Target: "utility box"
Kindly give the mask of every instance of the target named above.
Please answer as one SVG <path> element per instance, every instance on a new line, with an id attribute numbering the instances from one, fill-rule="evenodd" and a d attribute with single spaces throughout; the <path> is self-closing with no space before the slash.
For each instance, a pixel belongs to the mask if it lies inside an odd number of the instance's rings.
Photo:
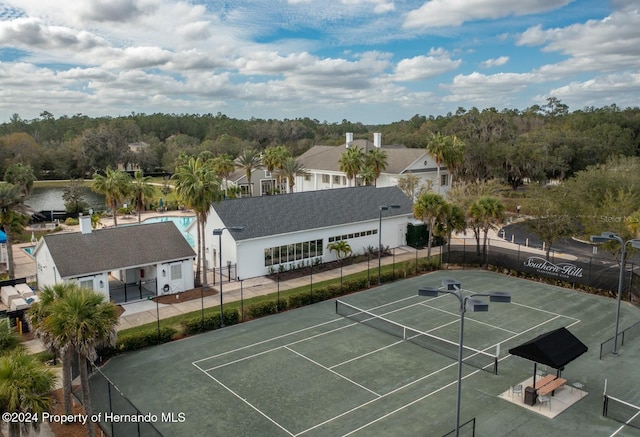
<path id="1" fill-rule="evenodd" d="M 537 394 L 536 389 L 530 386 L 529 386 L 525 388 L 524 397 L 524 403 L 531 406 L 535 405 L 536 401 Z"/>
<path id="2" fill-rule="evenodd" d="M 425 224 L 415 224 L 409 223 L 407 226 L 406 241 L 408 246 L 418 249 L 423 248 L 428 246 L 429 236 L 428 226 Z M 441 246 L 445 245 L 445 238 L 438 236 L 434 236 L 432 240 L 432 247 Z"/>
<path id="3" fill-rule="evenodd" d="M 423 224 L 419 224 L 415 225 L 410 222 L 407 226 L 406 242 L 408 246 L 416 248 L 421 248 L 427 246 L 428 242 L 429 234 L 427 229 L 427 225 Z"/>

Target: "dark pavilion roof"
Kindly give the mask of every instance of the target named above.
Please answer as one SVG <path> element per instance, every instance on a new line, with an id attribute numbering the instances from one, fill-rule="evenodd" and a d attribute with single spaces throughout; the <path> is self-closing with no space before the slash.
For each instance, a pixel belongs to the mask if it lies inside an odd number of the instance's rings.
<path id="1" fill-rule="evenodd" d="M 534 362 L 546 365 L 556 369 L 560 369 L 587 351 L 589 349 L 582 342 L 569 331 L 563 327 L 543 334 L 531 340 L 509 350 L 510 354 L 522 357 Z"/>

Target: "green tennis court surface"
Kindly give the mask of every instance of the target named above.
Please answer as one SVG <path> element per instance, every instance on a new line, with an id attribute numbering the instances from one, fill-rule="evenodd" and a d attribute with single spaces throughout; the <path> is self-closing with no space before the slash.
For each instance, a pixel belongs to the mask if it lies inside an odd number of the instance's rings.
<path id="1" fill-rule="evenodd" d="M 466 294 L 508 290 L 512 295 L 512 304 L 491 304 L 488 313 L 466 312 L 464 345 L 498 358 L 498 375 L 480 369 L 476 362 L 463 365 L 462 423 L 476 416 L 476 436 L 605 435 L 632 436 L 639 430 L 602 416 L 602 396 L 605 378 L 609 393 L 636 405 L 640 404 L 637 364 L 640 357 L 640 339 L 626 343 L 620 355 L 598 360 L 599 343 L 613 335 L 616 301 L 483 271 L 442 271 L 390 284 L 341 298 L 346 303 L 391 322 L 392 329 L 399 325 L 443 340 L 428 340 L 422 345 L 378 328 L 337 314 L 334 300 L 117 357 L 101 369 L 143 413 L 157 414 L 156 428 L 166 436 L 278 436 L 299 435 L 320 436 L 359 435 L 441 436 L 455 428 L 458 321 L 458 300 L 448 294 L 429 299 L 416 296 L 419 285 L 439 286 L 443 278 L 456 278 Z M 589 347 L 589 351 L 565 367 L 562 376 L 570 382 L 585 382 L 588 394 L 552 420 L 498 396 L 533 373 L 533 363 L 508 354 L 509 349 L 546 332 L 565 326 Z M 620 326 L 624 328 L 640 319 L 639 309 L 623 305 Z M 95 411 L 104 411 L 107 394 L 94 389 Z M 167 413 L 184 414 L 184 420 L 169 421 Z"/>

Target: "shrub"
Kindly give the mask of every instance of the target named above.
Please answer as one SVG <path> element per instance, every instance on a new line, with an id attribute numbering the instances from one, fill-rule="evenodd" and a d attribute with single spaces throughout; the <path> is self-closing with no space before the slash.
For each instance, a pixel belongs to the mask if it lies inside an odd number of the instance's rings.
<path id="1" fill-rule="evenodd" d="M 205 316 L 204 321 L 201 316 L 192 318 L 181 323 L 184 330 L 184 334 L 188 336 L 218 329 L 220 328 L 220 318 L 219 314 Z M 223 311 L 223 316 L 225 327 L 239 323 L 239 314 L 237 310 L 233 309 L 227 309 Z"/>
<path id="2" fill-rule="evenodd" d="M 249 318 L 259 318 L 268 315 L 275 314 L 282 311 L 286 311 L 287 307 L 287 301 L 280 298 L 279 302 L 278 300 L 267 301 L 250 305 L 247 309 L 246 313 Z"/>
<path id="3" fill-rule="evenodd" d="M 290 309 L 299 308 L 312 303 L 311 295 L 307 292 L 303 292 L 289 296 L 288 303 L 288 308 Z"/>
<path id="4" fill-rule="evenodd" d="M 74 218 L 70 217 L 67 217 L 64 222 L 65 225 L 70 226 L 74 226 L 79 224 L 79 219 Z"/>
<path id="5" fill-rule="evenodd" d="M 167 342 L 172 341 L 177 332 L 173 327 L 164 327 L 160 329 L 159 334 L 157 329 L 149 329 L 144 331 L 140 331 L 117 339 L 116 349 L 122 352 L 131 351 L 141 349 L 145 347 Z"/>

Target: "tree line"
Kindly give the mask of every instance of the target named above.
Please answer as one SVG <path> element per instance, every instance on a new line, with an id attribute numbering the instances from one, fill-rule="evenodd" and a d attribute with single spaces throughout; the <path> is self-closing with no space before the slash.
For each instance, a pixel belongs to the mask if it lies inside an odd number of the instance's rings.
<path id="1" fill-rule="evenodd" d="M 410 119 L 379 125 L 370 125 L 344 120 L 338 124 L 306 118 L 278 120 L 251 119 L 245 120 L 231 118 L 221 114 L 132 114 L 128 116 L 91 118 L 81 114 L 56 118 L 46 110 L 34 120 L 23 120 L 15 113 L 8 122 L 0 124 L 0 175 L 15 163 L 31 164 L 38 179 L 88 178 L 97 171 L 129 164 L 147 174 L 174 172 L 179 154 L 196 156 L 205 151 L 217 157 L 225 154 L 235 159 L 248 149 L 261 153 L 269 147 L 283 146 L 293 158 L 315 145 L 344 145 L 345 133 L 352 132 L 355 139 L 362 138 L 370 139 L 373 132 L 382 132 L 384 144 L 399 144 L 413 148 L 424 148 L 433 135 L 455 136 L 466 145 L 464 156 L 456 170 L 456 177 L 464 181 L 504 180 L 514 189 L 526 181 L 562 180 L 590 166 L 605 162 L 611 156 L 640 156 L 640 108 L 620 108 L 615 105 L 598 108 L 590 107 L 571 112 L 559 99 L 550 97 L 544 105 L 535 105 L 524 110 L 461 108 L 444 116 L 415 115 Z M 133 152 L 128 145 L 137 143 L 149 145 Z"/>

